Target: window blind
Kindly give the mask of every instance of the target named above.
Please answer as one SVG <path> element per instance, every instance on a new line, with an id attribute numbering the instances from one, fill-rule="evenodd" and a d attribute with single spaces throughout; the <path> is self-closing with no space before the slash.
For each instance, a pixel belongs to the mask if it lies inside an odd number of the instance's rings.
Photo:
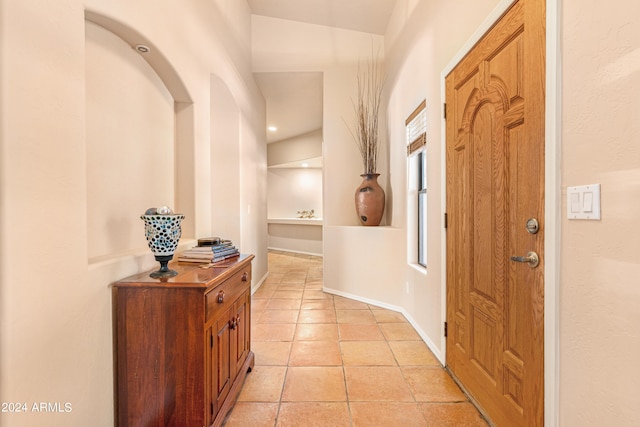
<path id="1" fill-rule="evenodd" d="M 426 100 L 419 105 L 407 119 L 405 123 L 406 127 L 407 155 L 411 155 L 426 145 Z"/>

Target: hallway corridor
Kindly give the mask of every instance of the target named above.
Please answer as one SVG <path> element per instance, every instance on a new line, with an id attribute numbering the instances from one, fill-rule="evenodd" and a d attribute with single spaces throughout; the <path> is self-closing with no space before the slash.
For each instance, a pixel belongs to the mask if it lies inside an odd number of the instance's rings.
<path id="1" fill-rule="evenodd" d="M 248 375 L 234 408 L 225 421 L 225 427 L 299 426 L 346 427 L 373 426 L 377 427 L 448 426 L 488 426 L 429 350 L 412 327 L 401 314 L 374 306 L 323 292 L 322 258 L 281 252 L 269 252 L 269 277 L 252 298 L 252 349 L 255 354 L 255 368 Z"/>

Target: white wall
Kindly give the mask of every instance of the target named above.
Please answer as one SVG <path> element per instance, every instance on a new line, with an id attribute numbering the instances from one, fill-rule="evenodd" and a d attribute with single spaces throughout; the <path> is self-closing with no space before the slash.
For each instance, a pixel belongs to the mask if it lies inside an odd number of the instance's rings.
<path id="1" fill-rule="evenodd" d="M 210 174 L 209 179 L 211 183 L 211 237 L 218 237 L 232 241 L 237 247 L 241 242 L 241 218 L 238 214 L 241 209 L 241 188 L 239 164 L 241 148 L 239 143 L 240 137 L 240 110 L 227 85 L 218 76 L 211 76 L 211 94 L 210 121 L 211 131 Z"/>
<path id="2" fill-rule="evenodd" d="M 294 137 L 270 143 L 267 145 L 268 166 L 278 165 L 321 157 L 322 155 L 322 128 L 318 130 Z"/>
<path id="3" fill-rule="evenodd" d="M 640 233 L 640 101 L 640 3 L 630 0 L 623 0 L 613 4 L 564 0 L 562 4 L 562 160 L 562 217 L 560 305 L 560 418 L 560 426 L 640 426 L 640 414 L 637 403 L 640 395 L 640 309 L 640 262 L 636 256 Z M 601 183 L 601 221 L 566 220 L 566 186 Z"/>
<path id="4" fill-rule="evenodd" d="M 323 228 L 321 224 L 317 223 L 310 223 L 309 220 L 299 220 L 297 221 L 288 221 L 284 223 L 280 221 L 270 221 L 268 227 L 268 245 L 270 249 L 321 256 L 323 255 Z"/>
<path id="5" fill-rule="evenodd" d="M 323 255 L 323 232 L 321 221 L 323 214 L 323 170 L 318 168 L 272 168 L 268 169 L 267 181 L 268 219 L 294 219 L 298 217 L 297 211 L 314 210 L 314 214 L 320 224 L 308 225 L 302 225 L 293 220 L 288 223 L 270 221 L 268 228 L 268 248 L 318 255 Z"/>
<path id="6" fill-rule="evenodd" d="M 266 164 L 264 102 L 254 83 L 250 67 L 250 13 L 245 2 L 151 1 L 62 0 L 54 2 L 0 0 L 0 84 L 2 88 L 0 119 L 0 401 L 71 403 L 71 413 L 0 414 L 1 425 L 24 426 L 114 425 L 111 291 L 109 284 L 128 275 L 157 266 L 149 250 L 126 240 L 137 231 L 143 236 L 143 226 L 138 218 L 124 218 L 131 227 L 114 238 L 121 243 L 111 246 L 101 241 L 126 228 L 116 225 L 109 228 L 89 224 L 89 213 L 99 206 L 112 212 L 129 209 L 141 214 L 134 201 L 141 200 L 145 210 L 156 188 L 142 189 L 117 182 L 119 177 L 133 172 L 115 167 L 101 173 L 94 173 L 109 162 L 96 165 L 98 151 L 113 138 L 137 136 L 142 139 L 155 137 L 144 130 L 146 120 L 174 120 L 173 186 L 167 201 L 188 215 L 184 231 L 187 239 L 212 234 L 211 143 L 211 75 L 215 75 L 227 88 L 238 114 L 238 162 L 236 168 L 240 196 L 234 214 L 239 217 L 239 238 L 243 251 L 255 253 L 254 278 L 258 281 L 266 272 Z M 102 122 L 96 110 L 87 107 L 97 99 L 90 74 L 104 56 L 94 50 L 121 43 L 116 39 L 97 43 L 91 29 L 85 43 L 85 6 L 93 19 L 103 17 L 110 30 L 128 43 L 145 42 L 155 52 L 148 61 L 176 102 L 173 118 L 159 104 L 170 102 L 147 67 L 127 50 L 115 50 L 108 69 L 116 80 L 122 71 L 128 75 L 121 83 L 126 85 L 137 79 L 147 93 L 132 88 L 123 102 L 115 91 L 108 95 Z M 100 198 L 95 185 L 104 174 L 113 180 L 99 183 L 112 199 L 121 189 L 126 206 Z M 121 155 L 119 161 L 140 161 L 144 152 L 124 152 L 123 140 L 112 144 Z M 124 121 L 116 132 L 100 132 L 100 127 L 115 118 Z M 135 113 L 150 113 L 140 122 L 127 122 L 135 118 L 125 110 L 136 104 Z M 156 127 L 165 145 L 167 128 L 162 124 Z M 87 138 L 100 138 L 99 146 L 90 147 Z M 119 253 L 122 248 L 133 249 L 126 254 Z M 145 109 L 143 101 L 154 104 Z M 90 241 L 104 245 L 91 247 Z M 112 254 L 98 260 L 102 253 Z"/>
<path id="7" fill-rule="evenodd" d="M 268 218 L 296 218 L 298 211 L 314 209 L 315 217 L 322 218 L 323 214 L 322 195 L 322 169 L 302 168 L 271 168 L 268 172 Z"/>
<path id="8" fill-rule="evenodd" d="M 111 425 L 109 384 L 103 379 L 110 374 L 109 358 L 98 354 L 106 347 L 100 337 L 109 321 L 108 301 L 97 303 L 101 298 L 109 299 L 109 292 L 89 287 L 87 281 L 86 164 L 84 101 L 84 18 L 81 1 L 65 1 L 43 4 L 36 1 L 4 1 L 0 5 L 2 20 L 0 27 L 1 52 L 0 73 L 2 92 L 1 127 L 0 256 L 2 264 L 0 271 L 0 401 L 49 401 L 73 402 L 76 413 L 88 423 L 99 413 Z M 3 414 L 0 421 L 3 425 L 24 426 L 51 421 L 51 425 L 68 425 L 75 415 Z M 98 359 L 105 363 L 98 363 L 107 373 L 96 375 L 95 366 L 86 363 Z M 69 27 L 69 20 L 77 22 Z"/>

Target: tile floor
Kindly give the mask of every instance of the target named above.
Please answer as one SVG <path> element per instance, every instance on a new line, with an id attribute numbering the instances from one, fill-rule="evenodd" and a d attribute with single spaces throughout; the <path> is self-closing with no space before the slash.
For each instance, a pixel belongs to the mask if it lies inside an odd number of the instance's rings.
<path id="1" fill-rule="evenodd" d="M 488 426 L 445 371 L 412 327 L 401 314 L 374 306 L 323 292 L 322 258 L 281 252 L 269 252 L 269 277 L 252 298 L 252 349 L 255 354 L 255 368 L 248 375 L 237 402 L 224 423 L 225 427 L 240 426 L 260 427 L 265 426 L 347 426 L 403 427 L 418 426 Z"/>

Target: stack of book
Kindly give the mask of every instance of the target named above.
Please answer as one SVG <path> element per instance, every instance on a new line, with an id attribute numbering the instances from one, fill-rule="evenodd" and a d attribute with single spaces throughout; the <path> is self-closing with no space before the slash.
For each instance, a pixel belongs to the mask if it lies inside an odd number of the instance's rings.
<path id="1" fill-rule="evenodd" d="M 228 240 L 220 240 L 220 241 L 210 245 L 199 245 L 183 252 L 178 258 L 178 262 L 199 263 L 214 263 L 238 256 L 239 256 L 239 250 Z"/>

